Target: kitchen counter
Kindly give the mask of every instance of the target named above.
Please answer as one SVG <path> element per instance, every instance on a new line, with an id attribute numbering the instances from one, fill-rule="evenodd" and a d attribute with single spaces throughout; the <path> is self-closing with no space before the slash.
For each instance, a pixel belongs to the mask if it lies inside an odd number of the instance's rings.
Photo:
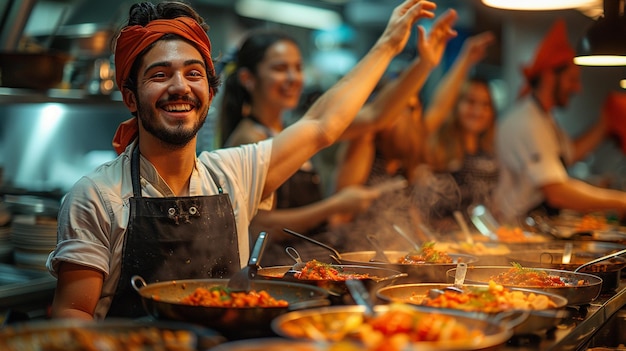
<path id="1" fill-rule="evenodd" d="M 10 322 L 6 320 L 17 316 L 21 319 L 29 319 L 42 318 L 46 317 L 47 309 L 51 304 L 57 280 L 46 271 L 24 269 L 8 264 L 0 264 L 0 325 Z"/>

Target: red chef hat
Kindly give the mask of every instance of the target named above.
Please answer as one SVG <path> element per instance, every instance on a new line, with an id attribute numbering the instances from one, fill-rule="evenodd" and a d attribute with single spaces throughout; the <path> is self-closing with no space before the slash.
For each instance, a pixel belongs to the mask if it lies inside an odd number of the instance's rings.
<path id="1" fill-rule="evenodd" d="M 185 16 L 172 19 L 165 19 L 153 20 L 144 27 L 137 25 L 127 27 L 122 30 L 116 41 L 115 52 L 116 81 L 118 88 L 122 91 L 124 82 L 128 77 L 131 68 L 138 55 L 146 48 L 158 40 L 164 35 L 170 33 L 176 34 L 194 43 L 204 58 L 209 74 L 214 75 L 215 71 L 211 55 L 211 43 L 205 31 L 194 19 Z M 126 147 L 137 135 L 138 127 L 136 118 L 132 118 L 119 125 L 113 140 L 113 146 L 119 155 Z M 214 96 L 215 92 L 213 88 L 210 88 L 210 95 Z"/>
<path id="2" fill-rule="evenodd" d="M 544 70 L 556 68 L 573 62 L 575 55 L 575 51 L 568 41 L 566 22 L 562 19 L 557 19 L 537 49 L 534 59 L 529 65 L 523 67 L 522 70 L 527 82 L 541 74 Z M 526 85 L 522 91 L 522 95 L 528 92 L 529 87 Z"/>
<path id="3" fill-rule="evenodd" d="M 626 93 L 622 92 L 610 92 L 607 96 L 604 103 L 602 111 L 607 117 L 607 128 L 611 134 L 615 135 L 619 138 L 623 153 L 626 154 Z"/>

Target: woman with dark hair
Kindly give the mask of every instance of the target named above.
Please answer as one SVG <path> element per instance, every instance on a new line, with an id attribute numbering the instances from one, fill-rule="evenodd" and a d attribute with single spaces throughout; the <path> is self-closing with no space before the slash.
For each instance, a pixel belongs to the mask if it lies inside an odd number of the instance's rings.
<path id="1" fill-rule="evenodd" d="M 234 67 L 226 79 L 218 122 L 222 146 L 235 146 L 248 144 L 276 136 L 285 128 L 283 118 L 286 111 L 297 108 L 304 85 L 303 60 L 297 43 L 287 33 L 271 30 L 254 30 L 246 37 L 236 54 Z M 251 223 L 250 230 L 253 234 L 262 230 L 272 233 L 271 245 L 276 251 L 283 250 L 285 240 L 291 238 L 281 231 L 285 227 L 311 235 L 326 232 L 334 217 L 347 214 L 351 215 L 367 209 L 373 200 L 381 195 L 381 189 L 355 185 L 324 198 L 321 186 L 321 178 L 309 160 L 276 191 L 272 210 L 260 210 Z M 431 71 L 439 62 L 448 39 L 457 34 L 449 28 L 456 18 L 455 11 L 449 11 L 437 20 L 427 39 L 422 28 L 418 45 L 421 54 L 412 72 L 388 87 L 386 91 L 360 111 L 339 140 L 346 140 L 383 127 L 392 122 L 401 106 L 401 101 L 409 98 L 412 85 L 421 86 Z M 283 255 L 266 255 L 265 263 L 288 263 L 288 256 Z M 436 45 L 430 44 L 440 38 L 444 39 Z"/>

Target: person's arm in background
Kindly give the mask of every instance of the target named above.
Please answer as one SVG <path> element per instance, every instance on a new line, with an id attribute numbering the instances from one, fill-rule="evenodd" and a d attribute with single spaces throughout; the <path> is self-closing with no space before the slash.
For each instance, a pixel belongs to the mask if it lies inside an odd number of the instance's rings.
<path id="1" fill-rule="evenodd" d="M 250 232 L 255 233 L 261 231 L 267 231 L 273 234 L 274 240 L 281 240 L 291 237 L 282 233 L 282 228 L 288 228 L 300 232 L 306 232 L 316 227 L 325 222 L 330 218 L 336 215 L 351 215 L 366 210 L 374 199 L 380 196 L 381 192 L 379 189 L 362 186 L 351 186 L 326 198 L 308 205 L 292 208 L 286 208 L 270 210 L 259 210 L 253 219 L 250 225 Z"/>
<path id="2" fill-rule="evenodd" d="M 349 128 L 342 136 L 342 140 L 350 139 L 348 144 L 343 145 L 339 159 L 336 177 L 336 189 L 340 190 L 346 187 L 357 184 L 364 184 L 369 174 L 375 155 L 374 137 L 377 129 L 392 123 L 401 115 L 409 100 L 416 95 L 423 86 L 433 68 L 439 64 L 448 41 L 457 34 L 451 28 L 457 17 L 456 11 L 447 11 L 436 20 L 432 30 L 427 39 L 422 28 L 420 31 L 417 44 L 419 55 L 402 73 L 398 78 L 386 84 L 371 102 L 365 105 Z"/>
<path id="3" fill-rule="evenodd" d="M 427 39 L 423 30 L 420 26 L 417 45 L 419 56 L 401 74 L 398 78 L 386 84 L 371 102 L 366 104 L 358 113 L 354 120 L 342 135 L 340 140 L 349 140 L 355 137 L 359 137 L 364 133 L 375 131 L 390 125 L 395 121 L 405 107 L 408 100 L 418 94 L 432 71 L 440 62 L 448 42 L 452 38 L 456 36 L 456 32 L 452 28 L 458 16 L 454 10 L 448 10 L 436 20 Z"/>
<path id="4" fill-rule="evenodd" d="M 425 111 L 423 117 L 423 125 L 427 136 L 438 129 L 454 107 L 457 101 L 462 85 L 467 78 L 471 69 L 481 60 L 485 57 L 487 48 L 494 41 L 494 35 L 490 32 L 485 32 L 468 38 L 464 42 L 461 51 L 453 64 L 437 86 L 428 107 Z"/>
<path id="5" fill-rule="evenodd" d="M 434 18 L 435 3 L 427 1 L 408 0 L 395 8 L 384 32 L 375 44 L 353 69 L 320 97 L 315 102 L 299 120 L 273 138 L 271 159 L 263 193 L 264 198 L 268 196 L 290 177 L 301 165 L 322 149 L 331 145 L 340 137 L 362 107 L 394 56 L 404 48 L 414 24 L 419 18 Z M 424 30 L 420 29 L 421 37 Z"/>
<path id="6" fill-rule="evenodd" d="M 605 211 L 616 211 L 619 216 L 623 219 L 626 214 L 626 193 L 621 191 L 597 187 L 576 179 L 569 178 L 566 182 L 551 184 L 542 186 L 541 189 L 545 197 L 548 204 L 556 208 L 564 208 L 582 212 Z"/>

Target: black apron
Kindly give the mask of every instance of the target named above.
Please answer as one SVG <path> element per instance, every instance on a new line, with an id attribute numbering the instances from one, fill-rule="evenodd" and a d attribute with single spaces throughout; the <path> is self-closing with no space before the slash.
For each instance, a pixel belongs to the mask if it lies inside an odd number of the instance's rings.
<path id="1" fill-rule="evenodd" d="M 219 191 L 219 195 L 203 196 L 152 198 L 142 198 L 139 173 L 139 148 L 137 144 L 131 157 L 131 174 L 133 190 L 133 196 L 130 200 L 130 217 L 122 254 L 121 275 L 107 317 L 127 317 L 136 318 L 146 315 L 139 295 L 130 284 L 132 275 L 141 275 L 147 283 L 163 281 L 187 279 L 226 278 L 241 269 L 239 257 L 238 240 L 234 214 L 230 199 L 220 186 L 217 177 L 211 169 L 207 168 Z"/>

